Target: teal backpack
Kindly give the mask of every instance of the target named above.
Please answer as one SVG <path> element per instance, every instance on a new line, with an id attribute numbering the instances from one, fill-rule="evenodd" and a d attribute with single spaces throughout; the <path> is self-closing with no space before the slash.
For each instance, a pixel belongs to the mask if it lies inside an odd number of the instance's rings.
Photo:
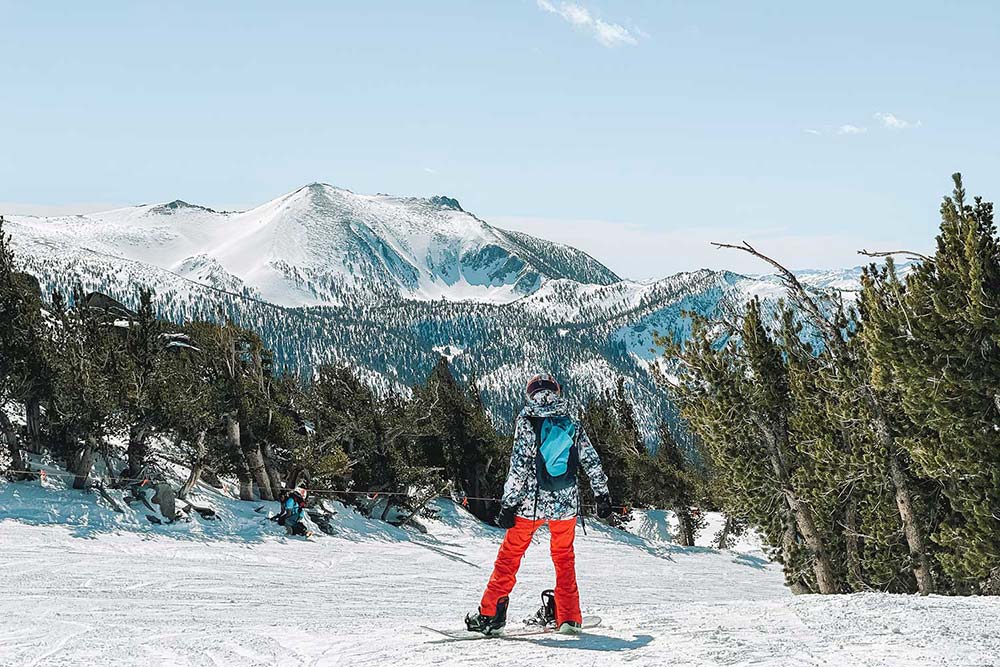
<path id="1" fill-rule="evenodd" d="M 536 476 L 539 490 L 559 491 L 576 485 L 576 475 L 579 459 L 576 441 L 578 427 L 568 416 L 551 416 L 549 417 L 529 417 L 536 436 L 537 449 L 536 462 Z"/>

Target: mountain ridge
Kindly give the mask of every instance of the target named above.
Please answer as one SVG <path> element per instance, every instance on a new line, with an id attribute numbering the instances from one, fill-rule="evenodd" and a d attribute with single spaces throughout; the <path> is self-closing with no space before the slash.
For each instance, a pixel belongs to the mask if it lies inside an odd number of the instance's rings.
<path id="1" fill-rule="evenodd" d="M 406 298 L 510 301 L 535 291 L 546 279 L 565 278 L 605 284 L 621 279 L 594 258 L 574 248 L 528 235 L 495 227 L 463 209 L 456 199 L 439 195 L 429 198 L 364 195 L 323 183 L 311 183 L 248 210 L 223 212 L 179 199 L 74 216 L 11 216 L 11 224 L 22 228 L 22 235 L 39 237 L 35 241 L 68 249 L 79 247 L 138 260 L 173 271 L 213 260 L 213 271 L 198 277 L 231 285 L 240 280 L 268 300 L 285 305 L 332 305 L 344 290 L 395 292 Z"/>
<path id="2" fill-rule="evenodd" d="M 578 406 L 625 378 L 650 445 L 661 420 L 675 425 L 678 438 L 685 437 L 666 391 L 657 385 L 651 369 L 659 363 L 653 332 L 682 340 L 691 331 L 685 310 L 711 317 L 733 314 L 753 294 L 777 299 L 783 289 L 774 277 L 757 278 L 706 269 L 680 273 L 650 282 L 625 281 L 584 252 L 521 233 L 496 228 L 463 210 L 457 199 L 361 195 L 315 182 L 246 211 L 223 212 L 177 200 L 79 216 L 11 216 L 7 224 L 20 265 L 38 278 L 44 290 L 69 294 L 75 283 L 134 305 L 139 287 L 153 288 L 159 313 L 176 321 L 225 317 L 260 333 L 282 367 L 307 376 L 320 364 L 347 364 L 379 391 L 406 392 L 426 377 L 444 349 L 458 377 L 475 380 L 495 419 L 505 422 L 518 410 L 524 378 L 543 369 L 557 373 Z M 845 272 L 818 272 L 805 277 L 819 286 L 856 281 L 856 269 Z"/>

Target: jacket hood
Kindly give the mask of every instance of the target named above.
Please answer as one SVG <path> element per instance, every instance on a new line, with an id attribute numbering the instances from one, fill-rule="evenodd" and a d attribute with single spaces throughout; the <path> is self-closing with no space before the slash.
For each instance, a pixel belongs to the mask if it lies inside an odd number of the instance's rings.
<path id="1" fill-rule="evenodd" d="M 562 416 L 569 416 L 569 407 L 567 401 L 559 395 L 554 392 L 547 390 L 543 390 L 535 393 L 526 403 L 521 412 L 522 416 L 539 417 Z"/>

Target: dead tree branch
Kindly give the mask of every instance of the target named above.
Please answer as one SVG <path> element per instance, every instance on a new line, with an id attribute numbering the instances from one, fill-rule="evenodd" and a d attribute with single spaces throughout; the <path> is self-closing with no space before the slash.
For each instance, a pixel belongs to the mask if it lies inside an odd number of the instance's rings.
<path id="1" fill-rule="evenodd" d="M 882 251 L 869 251 L 865 249 L 860 249 L 857 254 L 869 257 L 876 258 L 883 258 L 900 255 L 913 259 L 917 259 L 932 263 L 934 260 L 930 257 L 914 251 L 904 250 Z"/>

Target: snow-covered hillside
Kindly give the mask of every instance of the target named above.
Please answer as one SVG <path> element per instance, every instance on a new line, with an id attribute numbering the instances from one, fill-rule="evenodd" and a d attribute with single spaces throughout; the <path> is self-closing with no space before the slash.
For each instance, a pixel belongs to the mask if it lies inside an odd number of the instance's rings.
<path id="1" fill-rule="evenodd" d="M 690 331 L 687 310 L 709 317 L 734 316 L 753 295 L 776 301 L 784 292 L 774 276 L 753 277 L 705 270 L 678 274 L 648 283 L 621 280 L 592 257 L 572 248 L 490 226 L 445 196 L 426 199 L 361 194 L 314 183 L 246 212 L 220 212 L 178 201 L 85 215 L 50 218 L 11 216 L 7 221 L 19 265 L 39 279 L 43 291 L 69 293 L 75 284 L 134 305 L 139 287 L 152 287 L 160 315 L 179 321 L 227 317 L 258 332 L 275 352 L 277 365 L 306 374 L 322 363 L 349 364 L 377 389 L 402 391 L 424 380 L 442 352 L 451 357 L 454 371 L 462 378 L 476 377 L 487 407 L 504 424 L 519 407 L 524 379 L 544 369 L 561 376 L 573 402 L 580 405 L 625 377 L 649 442 L 661 421 L 676 422 L 676 410 L 648 372 L 662 353 L 655 345 L 654 332 L 682 340 Z M 816 289 L 856 289 L 860 269 L 829 272 L 802 272 L 803 280 Z"/>
<path id="2" fill-rule="evenodd" d="M 920 597 L 877 594 L 793 597 L 783 585 L 781 572 L 748 542 L 738 551 L 678 547 L 669 540 L 670 517 L 662 513 L 638 514 L 631 534 L 591 523 L 577 538 L 577 566 L 584 613 L 602 616 L 604 625 L 578 638 L 549 635 L 523 639 L 448 643 L 420 626 L 455 628 L 476 605 L 503 533 L 479 523 L 458 506 L 442 500 L 425 534 L 370 520 L 338 504 L 333 536 L 321 535 L 310 541 L 286 538 L 254 508 L 203 486 L 196 499 L 215 508 L 221 519 L 154 527 L 138 513 L 117 514 L 95 495 L 65 489 L 57 476 L 42 482 L 0 484 L 0 665 L 186 665 L 295 666 L 474 665 L 478 667 L 609 665 L 724 665 L 993 666 L 1000 651 L 1000 619 L 991 598 Z M 553 586 L 544 529 L 525 558 L 511 602 L 511 628 L 535 610 L 540 590 Z"/>
<path id="3" fill-rule="evenodd" d="M 245 212 L 221 212 L 180 201 L 131 207 L 86 215 L 49 218 L 11 216 L 8 227 L 18 249 L 30 255 L 67 256 L 87 254 L 131 260 L 170 271 L 197 282 L 226 290 L 248 287 L 261 299 L 283 306 L 340 304 L 339 293 L 346 290 L 379 295 L 396 294 L 409 298 L 507 302 L 536 290 L 546 278 L 565 278 L 601 285 L 619 280 L 610 270 L 580 251 L 519 233 L 501 230 L 462 210 L 457 201 L 446 197 L 423 199 L 359 194 L 329 185 L 314 183 Z"/>

